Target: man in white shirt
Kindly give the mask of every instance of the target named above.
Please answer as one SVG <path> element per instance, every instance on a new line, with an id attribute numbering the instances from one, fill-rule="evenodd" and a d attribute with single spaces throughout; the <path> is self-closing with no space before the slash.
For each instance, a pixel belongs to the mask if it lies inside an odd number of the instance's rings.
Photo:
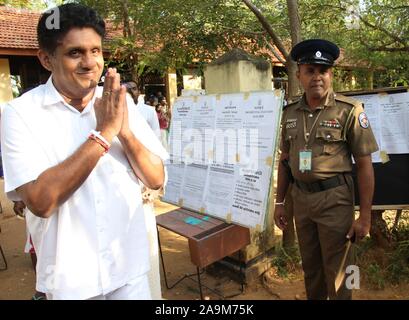
<path id="1" fill-rule="evenodd" d="M 159 124 L 158 118 L 156 113 L 155 108 L 149 105 L 145 104 L 143 100 L 141 101 L 138 99 L 140 94 L 139 89 L 135 82 L 131 81 L 126 83 L 125 84 L 128 93 L 130 94 L 137 109 L 141 114 L 147 122 L 158 138 L 159 139 L 161 138 L 161 134 Z"/>
<path id="2" fill-rule="evenodd" d="M 154 190 L 163 187 L 165 176 L 164 162 L 168 155 L 144 119 L 132 109 L 127 107 L 125 86 L 120 86 L 120 76 L 115 69 L 107 69 L 103 88 L 97 86 L 103 70 L 102 40 L 105 34 L 105 23 L 92 8 L 70 3 L 58 7 L 44 13 L 39 21 L 37 31 L 40 49 L 38 55 L 42 65 L 52 73 L 47 83 L 36 88 L 9 103 L 2 112 L 1 134 L 5 179 L 5 191 L 10 199 L 24 201 L 28 208 L 26 218 L 38 259 L 36 289 L 47 294 L 47 299 L 151 299 L 146 273 L 149 269 L 148 242 L 142 206 L 140 182 Z M 59 23 L 58 29 L 51 24 L 53 14 Z"/>

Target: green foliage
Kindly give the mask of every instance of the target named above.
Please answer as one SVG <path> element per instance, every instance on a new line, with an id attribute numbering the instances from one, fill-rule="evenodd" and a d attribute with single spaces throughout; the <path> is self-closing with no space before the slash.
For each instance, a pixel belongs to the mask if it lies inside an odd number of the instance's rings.
<path id="1" fill-rule="evenodd" d="M 381 267 L 375 262 L 370 264 L 369 264 L 365 271 L 366 271 L 367 279 L 368 282 L 372 288 L 380 290 L 385 288 L 385 278 L 384 273 Z"/>
<path id="2" fill-rule="evenodd" d="M 374 87 L 382 87 L 404 85 L 408 83 L 409 77 L 409 5 L 407 0 L 363 0 L 359 1 L 305 0 L 300 3 L 300 8 L 303 34 L 304 38 L 322 37 L 333 41 L 345 50 L 347 58 L 352 62 L 371 69 L 375 71 L 374 80 Z M 365 87 L 365 78 L 360 85 Z"/>
<path id="3" fill-rule="evenodd" d="M 251 54 L 265 47 L 265 33 L 261 26 L 250 11 L 244 6 L 240 0 L 210 0 L 206 1 L 190 0 L 151 0 L 129 1 L 108 1 L 84 0 L 79 2 L 94 7 L 101 15 L 113 21 L 116 25 L 127 26 L 123 39 L 118 39 L 111 43 L 114 54 L 111 59 L 131 64 L 128 71 L 137 75 L 142 70 L 147 72 L 147 68 L 164 73 L 168 68 L 181 69 L 185 68 L 193 63 L 200 66 L 216 58 L 234 47 L 245 47 Z M 282 1 L 255 1 L 265 13 L 272 24 L 280 26 L 277 30 L 280 36 L 288 37 L 288 24 L 285 19 L 286 15 L 285 8 Z"/>
<path id="4" fill-rule="evenodd" d="M 387 277 L 390 282 L 394 284 L 398 284 L 402 281 L 409 281 L 409 240 L 408 240 L 398 242 L 396 249 L 393 252 L 389 253 L 389 263 L 387 267 L 386 266 Z"/>
<path id="5" fill-rule="evenodd" d="M 266 48 L 266 40 L 271 41 L 254 15 L 240 0 L 127 0 L 110 0 L 106 1 L 92 0 L 77 0 L 97 9 L 104 17 L 108 18 L 116 24 L 124 26 L 124 39 L 112 43 L 115 59 L 119 59 L 124 65 L 130 63 L 129 72 L 134 72 L 136 76 L 149 68 L 163 73 L 169 68 L 183 69 L 194 63 L 200 67 L 234 47 L 243 47 L 252 54 Z M 359 65 L 365 68 L 352 74 L 356 79 L 357 85 L 342 89 L 358 89 L 368 87 L 367 75 L 369 69 L 374 70 L 374 87 L 405 85 L 409 82 L 409 6 L 406 0 L 351 0 L 347 1 L 319 0 L 299 0 L 299 9 L 303 38 L 321 37 L 333 41 L 343 48 L 349 65 Z M 290 48 L 289 22 L 286 2 L 277 0 L 253 0 L 252 2 L 258 7 L 271 25 L 279 38 Z M 341 75 L 338 84 L 345 87 L 345 75 Z M 127 42 L 136 40 L 136 44 Z"/>
<path id="6" fill-rule="evenodd" d="M 274 256 L 272 260 L 272 264 L 277 270 L 277 275 L 282 278 L 287 278 L 291 276 L 294 272 L 300 268 L 301 263 L 301 259 L 299 251 L 298 246 L 291 248 L 284 249 L 282 246 L 278 247 Z"/>
<path id="7" fill-rule="evenodd" d="M 47 8 L 47 3 L 46 1 L 36 0 L 0 0 L 0 5 L 7 5 L 11 7 L 18 8 L 22 8 L 34 10 L 43 10 Z"/>
<path id="8" fill-rule="evenodd" d="M 358 244 L 356 249 L 358 266 L 359 265 L 363 271 L 366 283 L 371 287 L 375 289 L 381 289 L 390 284 L 395 285 L 409 281 L 409 217 L 404 218 L 403 215 L 399 224 L 392 234 L 394 242 L 389 250 L 385 250 L 377 247 L 371 238 L 367 238 Z"/>

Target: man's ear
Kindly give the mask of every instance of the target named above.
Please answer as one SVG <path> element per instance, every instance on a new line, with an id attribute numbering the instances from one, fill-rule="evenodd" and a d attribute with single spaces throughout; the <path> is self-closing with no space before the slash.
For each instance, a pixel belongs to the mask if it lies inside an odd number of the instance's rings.
<path id="1" fill-rule="evenodd" d="M 40 62 L 45 69 L 51 72 L 53 71 L 52 69 L 51 58 L 49 53 L 41 49 L 39 49 L 38 53 L 37 51 L 37 56 L 40 61 Z"/>

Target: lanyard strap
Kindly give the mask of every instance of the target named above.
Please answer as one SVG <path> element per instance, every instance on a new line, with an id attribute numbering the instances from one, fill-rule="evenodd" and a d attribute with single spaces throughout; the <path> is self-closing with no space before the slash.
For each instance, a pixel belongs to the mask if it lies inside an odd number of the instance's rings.
<path id="1" fill-rule="evenodd" d="M 315 127 L 317 123 L 321 113 L 323 109 L 321 109 L 318 114 L 311 127 L 307 135 L 307 130 L 307 126 L 306 122 L 305 111 L 303 112 L 304 128 L 304 133 L 305 147 L 307 150 L 309 142 L 311 134 L 311 133 Z"/>

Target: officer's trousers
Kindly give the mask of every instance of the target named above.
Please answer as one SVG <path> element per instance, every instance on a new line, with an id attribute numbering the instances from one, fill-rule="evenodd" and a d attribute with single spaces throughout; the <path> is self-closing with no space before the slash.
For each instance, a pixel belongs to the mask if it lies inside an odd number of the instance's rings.
<path id="1" fill-rule="evenodd" d="M 294 204 L 294 214 L 298 239 L 299 243 L 305 282 L 307 297 L 309 299 L 352 299 L 352 293 L 345 285 L 345 280 L 338 292 L 335 292 L 335 279 L 344 255 L 347 241 L 346 236 L 351 226 L 354 219 L 354 206 L 353 185 L 352 178 L 347 176 L 348 183 L 340 186 L 323 191 L 314 193 L 305 192 L 294 185 L 292 193 Z M 354 263 L 353 245 L 347 257 L 345 267 Z"/>

